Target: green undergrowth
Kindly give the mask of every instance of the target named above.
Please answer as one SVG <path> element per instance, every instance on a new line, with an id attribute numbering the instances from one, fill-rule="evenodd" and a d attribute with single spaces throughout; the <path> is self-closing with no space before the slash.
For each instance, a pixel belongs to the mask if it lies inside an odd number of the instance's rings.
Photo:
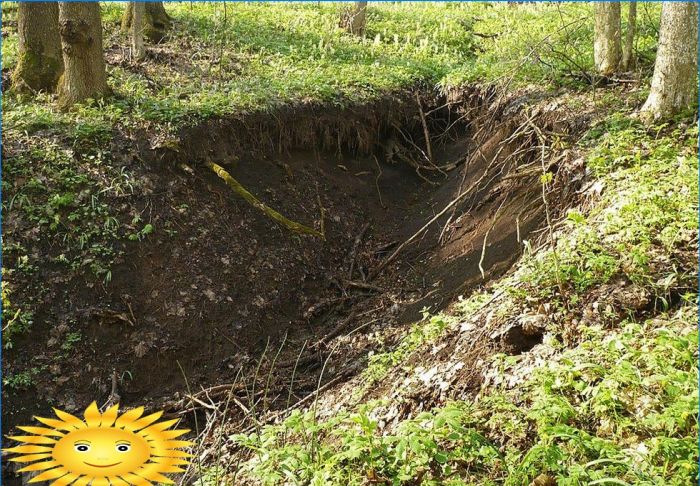
<path id="1" fill-rule="evenodd" d="M 513 386 L 488 385 L 471 401 L 455 401 L 408 418 L 386 432 L 375 413 L 388 403 L 380 399 L 334 414 L 330 419 L 316 420 L 314 408 L 306 412 L 295 411 L 282 424 L 264 427 L 260 433 L 233 436 L 234 441 L 253 456 L 235 472 L 238 478 L 255 478 L 266 484 L 487 484 L 527 485 L 537 478 L 558 484 L 687 485 L 698 480 L 697 421 L 698 396 L 695 245 L 697 241 L 697 127 L 688 119 L 675 120 L 672 124 L 647 128 L 625 115 L 613 115 L 589 131 L 580 144 L 590 171 L 589 196 L 580 209 L 572 210 L 557 235 L 558 245 L 523 257 L 514 273 L 494 286 L 507 297 L 494 303 L 494 317 L 505 320 L 545 302 L 549 304 L 546 344 L 556 351 L 554 356 L 520 374 L 526 376 Z M 395 349 L 372 356 L 364 376 L 372 387 L 395 370 L 409 370 L 416 365 L 413 351 L 441 339 L 444 330 L 470 317 L 491 295 L 486 293 L 467 299 L 449 316 L 428 316 L 411 330 Z M 608 297 L 604 285 L 622 281 L 641 290 L 653 300 L 640 311 L 632 300 L 629 308 L 609 309 L 582 319 L 589 301 Z M 490 359 L 501 375 L 518 374 L 523 357 L 498 355 Z"/>
<path id="2" fill-rule="evenodd" d="M 442 81 L 446 86 L 499 80 L 508 82 L 511 87 L 533 84 L 552 87 L 563 86 L 576 88 L 594 81 L 593 42 L 593 4 L 589 2 L 550 3 L 533 1 L 530 5 L 511 8 L 504 12 L 505 7 L 485 9 L 476 15 L 473 31 L 478 39 L 478 53 L 473 62 L 464 64 L 450 71 Z M 635 54 L 638 61 L 635 76 L 646 76 L 653 68 L 659 27 L 660 5 L 643 1 L 639 6 L 637 19 L 635 43 Z M 622 3 L 622 30 L 626 33 L 628 4 Z"/>
<path id="3" fill-rule="evenodd" d="M 208 3 L 204 4 L 168 3 L 166 8 L 175 21 L 175 27 L 163 43 L 149 47 L 148 59 L 138 67 L 124 58 L 128 41 L 119 28 L 123 4 L 103 2 L 102 9 L 109 83 L 114 95 L 74 113 L 59 113 L 51 97 L 18 97 L 10 90 L 4 97 L 3 127 L 31 132 L 47 127 L 79 137 L 81 131 L 107 132 L 132 127 L 157 127 L 174 133 L 178 127 L 194 124 L 208 118 L 274 111 L 282 107 L 315 103 L 338 107 L 370 103 L 385 95 L 422 85 L 447 89 L 469 83 L 485 84 L 512 77 L 512 86 L 530 84 L 542 86 L 585 85 L 592 70 L 592 7 L 587 4 L 529 4 L 511 8 L 501 4 L 477 3 L 450 3 L 370 4 L 366 32 L 362 37 L 349 35 L 337 26 L 343 3 Z M 658 6 L 643 4 L 639 11 L 637 49 L 642 77 L 649 74 L 658 26 Z M 11 27 L 4 27 L 3 66 L 12 70 L 17 61 L 17 39 Z M 4 2 L 5 18 L 14 19 L 16 4 Z M 556 50 L 560 45 L 574 46 L 566 54 Z"/>
<path id="4" fill-rule="evenodd" d="M 9 152 L 3 159 L 3 311 L 7 318 L 3 322 L 3 347 L 12 348 L 14 336 L 28 330 L 33 320 L 33 304 L 52 281 L 63 282 L 67 280 L 63 275 L 85 275 L 107 286 L 111 281 L 113 265 L 124 255 L 126 242 L 144 238 L 154 230 L 137 206 L 121 207 L 115 206 L 132 195 L 140 185 L 130 172 L 115 165 L 109 153 L 102 150 L 84 150 L 68 147 L 51 138 L 32 141 L 25 152 Z M 33 288 L 29 300 L 25 294 L 23 300 L 16 302 L 13 296 L 19 282 Z M 77 161 L 74 153 L 79 151 L 80 155 Z M 53 275 L 47 270 L 58 270 Z"/>
<path id="5" fill-rule="evenodd" d="M 641 323 L 625 321 L 613 333 L 596 326 L 584 329 L 585 343 L 560 355 L 556 362 L 537 370 L 532 377 L 512 390 L 493 390 L 473 402 L 454 402 L 404 421 L 392 433 L 382 434 L 369 404 L 352 413 L 341 413 L 326 421 L 315 421 L 313 412 L 295 412 L 280 425 L 265 427 L 260 434 L 233 436 L 234 441 L 257 455 L 236 472 L 239 477 L 257 478 L 265 484 L 365 484 L 369 481 L 385 484 L 491 484 L 526 485 L 541 473 L 557 479 L 559 485 L 598 484 L 683 485 L 692 483 L 697 474 L 697 390 L 695 304 L 693 300 L 679 310 Z"/>
<path id="6" fill-rule="evenodd" d="M 623 115 L 614 115 L 600 125 L 591 129 L 582 142 L 582 146 L 591 148 L 586 164 L 591 173 L 590 191 L 596 200 L 593 208 L 584 212 L 574 209 L 568 211 L 564 236 L 558 239 L 555 251 L 545 251 L 525 260 L 516 278 L 525 285 L 518 289 L 509 289 L 516 297 L 545 300 L 564 310 L 579 304 L 579 300 L 589 289 L 621 279 L 647 290 L 653 295 L 655 308 L 667 307 L 675 291 L 694 288 L 696 268 L 688 266 L 689 258 L 693 259 L 693 245 L 697 238 L 698 182 L 697 144 L 698 130 L 691 119 L 680 119 L 671 123 L 649 128 Z"/>
<path id="7" fill-rule="evenodd" d="M 312 103 L 340 106 L 369 103 L 382 97 L 421 84 L 434 85 L 450 71 L 474 58 L 475 40 L 470 31 L 474 16 L 486 7 L 482 5 L 467 6 L 456 4 L 373 5 L 369 8 L 367 30 L 362 38 L 347 34 L 337 26 L 343 4 L 313 3 L 280 4 L 212 3 L 203 4 L 169 3 L 166 8 L 175 21 L 175 27 L 166 40 L 157 46 L 149 46 L 149 58 L 139 67 L 114 61 L 125 51 L 107 48 L 108 82 L 115 95 L 99 103 L 91 118 L 94 122 L 114 126 L 125 124 L 139 126 L 155 123 L 169 129 L 198 122 L 211 117 L 273 111 L 287 105 L 297 106 Z M 73 114 L 63 115 L 44 99 L 16 98 L 10 93 L 6 108 L 9 124 L 37 125 L 26 120 L 27 115 L 71 131 L 76 120 Z M 103 3 L 102 8 L 105 45 L 128 46 L 127 37 L 118 30 L 123 4 Z M 4 43 L 4 66 L 12 68 L 16 62 L 16 38 L 11 34 Z M 23 116 L 11 116 L 14 110 L 24 110 Z"/>

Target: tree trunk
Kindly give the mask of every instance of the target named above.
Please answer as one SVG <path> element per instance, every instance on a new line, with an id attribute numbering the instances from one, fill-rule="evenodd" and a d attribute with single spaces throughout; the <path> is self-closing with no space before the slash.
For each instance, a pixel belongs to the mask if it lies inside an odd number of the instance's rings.
<path id="1" fill-rule="evenodd" d="M 629 71 L 635 68 L 636 61 L 634 55 L 634 40 L 636 33 L 636 27 L 637 5 L 636 0 L 632 0 L 629 4 L 628 20 L 625 38 L 625 42 L 623 48 L 623 54 L 621 66 L 623 71 Z"/>
<path id="2" fill-rule="evenodd" d="M 63 49 L 63 59 L 65 67 L 65 71 L 59 83 L 59 107 L 66 108 L 90 98 L 96 99 L 107 93 L 106 72 L 102 46 L 102 31 L 99 2 L 59 2 L 59 28 Z"/>
<path id="3" fill-rule="evenodd" d="M 132 59 L 136 61 L 140 61 L 144 59 L 146 54 L 143 35 L 143 29 L 145 13 L 145 4 L 142 2 L 130 2 L 129 7 L 132 11 L 131 34 L 131 51 Z"/>
<path id="4" fill-rule="evenodd" d="M 12 87 L 20 92 L 35 91 L 45 91 L 50 92 L 54 90 L 63 71 L 63 62 L 61 50 L 61 41 L 59 33 L 59 11 L 57 3 L 49 2 L 19 2 L 18 7 L 18 63 L 12 75 Z"/>
<path id="5" fill-rule="evenodd" d="M 160 42 L 164 39 L 168 32 L 172 27 L 172 20 L 166 11 L 162 2 L 144 2 L 145 8 L 143 34 L 150 41 L 156 43 Z M 124 32 L 129 32 L 131 28 L 133 16 L 132 8 L 128 5 L 123 14 L 121 27 Z"/>
<path id="6" fill-rule="evenodd" d="M 621 62 L 621 8 L 619 2 L 596 2 L 594 6 L 595 29 L 594 48 L 594 59 L 597 72 L 604 76 L 610 76 L 616 72 Z"/>
<path id="7" fill-rule="evenodd" d="M 367 1 L 356 1 L 353 8 L 344 10 L 341 14 L 340 27 L 352 34 L 360 36 L 364 34 L 366 26 L 366 17 Z"/>
<path id="8" fill-rule="evenodd" d="M 664 2 L 662 8 L 659 43 L 650 93 L 642 109 L 643 118 L 656 119 L 671 116 L 695 104 L 697 100 L 697 60 L 698 38 L 698 4 L 694 2 Z"/>

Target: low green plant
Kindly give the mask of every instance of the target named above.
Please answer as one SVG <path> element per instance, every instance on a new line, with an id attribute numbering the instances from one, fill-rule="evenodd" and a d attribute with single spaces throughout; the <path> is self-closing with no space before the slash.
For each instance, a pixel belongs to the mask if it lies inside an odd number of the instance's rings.
<path id="1" fill-rule="evenodd" d="M 34 367 L 20 373 L 10 374 L 3 376 L 3 385 L 16 391 L 25 390 L 33 386 L 34 386 L 34 377 L 43 372 L 45 367 Z"/>
<path id="2" fill-rule="evenodd" d="M 2 272 L 2 336 L 3 348 L 8 349 L 14 348 L 14 337 L 28 331 L 32 325 L 33 321 L 33 312 L 14 307 L 10 298 L 11 292 L 8 279 L 12 272 L 3 267 Z"/>
<path id="3" fill-rule="evenodd" d="M 80 332 L 76 331 L 75 332 L 71 332 L 67 334 L 61 346 L 62 350 L 67 352 L 72 350 L 76 344 L 82 340 L 82 336 Z"/>
<path id="4" fill-rule="evenodd" d="M 426 309 L 424 312 L 423 320 L 412 327 L 396 348 L 386 352 L 374 354 L 370 356 L 367 369 L 363 373 L 366 380 L 366 388 L 373 385 L 384 377 L 389 369 L 404 362 L 408 356 L 421 346 L 437 338 L 454 320 L 451 316 L 441 315 L 443 314 L 431 316 Z"/>

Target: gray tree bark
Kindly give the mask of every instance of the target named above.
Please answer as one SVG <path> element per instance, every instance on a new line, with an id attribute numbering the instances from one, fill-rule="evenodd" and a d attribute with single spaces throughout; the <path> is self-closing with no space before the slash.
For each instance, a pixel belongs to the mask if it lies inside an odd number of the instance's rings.
<path id="1" fill-rule="evenodd" d="M 130 37 L 131 37 L 131 51 L 132 59 L 136 61 L 140 61 L 144 59 L 146 54 L 144 42 L 144 37 L 143 33 L 144 27 L 145 7 L 145 3 L 141 2 L 130 2 L 129 8 L 132 8 L 132 17 Z"/>
<path id="2" fill-rule="evenodd" d="M 63 63 L 59 30 L 59 11 L 57 3 L 49 2 L 19 2 L 18 7 L 18 62 L 12 75 L 12 88 L 20 92 L 44 91 L 51 92 L 55 90 L 58 81 L 63 71 Z"/>
<path id="3" fill-rule="evenodd" d="M 107 93 L 106 70 L 102 45 L 102 31 L 99 2 L 59 2 L 59 30 L 62 42 L 65 71 L 59 83 L 59 106 L 63 109 L 90 98 L 96 99 L 101 97 Z"/>
<path id="4" fill-rule="evenodd" d="M 345 10 L 341 13 L 340 27 L 352 34 L 360 36 L 364 34 L 366 26 L 366 19 L 367 1 L 357 1 L 352 8 Z"/>
<path id="5" fill-rule="evenodd" d="M 618 70 L 621 60 L 621 9 L 619 1 L 614 2 L 596 2 L 594 5 L 594 19 L 595 23 L 594 36 L 594 60 L 596 69 L 598 73 L 604 76 L 609 76 L 613 74 Z"/>
<path id="6" fill-rule="evenodd" d="M 636 33 L 636 28 L 637 6 L 636 0 L 632 0 L 629 5 L 627 28 L 625 34 L 625 39 L 621 64 L 621 69 L 624 71 L 629 71 L 634 69 L 636 63 L 634 55 L 634 40 Z"/>
<path id="7" fill-rule="evenodd" d="M 642 109 L 642 117 L 649 119 L 656 119 L 669 117 L 697 103 L 697 67 L 698 31 L 698 4 L 694 2 L 664 2 L 662 8 L 659 43 L 650 93 Z"/>
<path id="8" fill-rule="evenodd" d="M 146 2 L 145 5 L 143 34 L 148 40 L 155 43 L 161 42 L 172 28 L 172 20 L 166 11 L 162 2 Z M 133 15 L 133 10 L 129 4 L 125 9 L 122 18 L 121 28 L 125 32 L 129 32 L 131 28 Z"/>

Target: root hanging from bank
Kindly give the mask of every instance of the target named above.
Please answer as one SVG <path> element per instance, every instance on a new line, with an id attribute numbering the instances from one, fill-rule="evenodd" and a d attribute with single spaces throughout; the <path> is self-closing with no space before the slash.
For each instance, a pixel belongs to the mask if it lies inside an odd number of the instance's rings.
<path id="1" fill-rule="evenodd" d="M 270 218 L 276 221 L 288 229 L 298 234 L 305 234 L 320 238 L 325 240 L 325 235 L 321 232 L 303 224 L 290 220 L 275 210 L 269 207 L 259 200 L 244 187 L 235 179 L 222 167 L 217 164 L 207 160 L 204 164 L 215 173 L 235 192 L 250 204 L 261 211 Z"/>

